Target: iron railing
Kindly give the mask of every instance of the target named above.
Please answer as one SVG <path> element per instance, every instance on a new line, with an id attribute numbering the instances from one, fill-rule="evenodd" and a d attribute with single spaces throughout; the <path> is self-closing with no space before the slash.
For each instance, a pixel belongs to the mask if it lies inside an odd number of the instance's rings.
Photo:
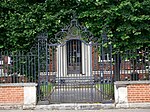
<path id="1" fill-rule="evenodd" d="M 37 77 L 38 71 L 37 66 L 38 64 L 37 59 L 37 55 L 33 55 L 32 53 L 26 53 L 21 51 L 17 52 L 11 52 L 5 51 L 1 51 L 0 54 L 0 83 L 20 83 L 25 82 L 23 83 L 28 82 L 37 82 Z"/>
<path id="2" fill-rule="evenodd" d="M 135 80 L 150 80 L 150 48 L 146 47 L 144 48 L 142 48 L 134 50 L 135 49 L 131 50 L 127 50 L 123 52 L 120 52 L 119 54 L 120 56 L 119 55 L 120 62 L 119 60 L 117 64 L 119 65 L 118 68 L 120 72 L 119 73 L 120 79 L 118 80 L 126 80 L 130 81 Z"/>
<path id="3" fill-rule="evenodd" d="M 110 54 L 106 53 L 104 55 L 102 60 L 102 54 L 101 56 L 93 52 L 93 58 L 92 69 L 93 73 L 97 71 L 97 74 L 102 75 L 100 72 L 104 71 L 104 75 L 105 74 L 112 72 L 114 81 L 121 80 L 129 80 L 127 81 L 136 80 L 150 80 L 150 50 L 148 47 L 143 49 L 129 50 L 123 52 L 117 52 L 116 54 L 112 54 L 112 56 L 110 59 Z M 0 54 L 0 83 L 10 83 L 29 82 L 38 82 L 38 55 L 33 55 L 32 53 L 18 52 L 13 52 L 1 51 Z M 54 52 L 54 48 L 52 53 L 49 57 L 51 58 L 51 61 L 48 66 L 48 71 L 52 71 L 55 72 L 56 70 L 56 52 Z M 94 79 L 97 80 L 99 79 Z"/>

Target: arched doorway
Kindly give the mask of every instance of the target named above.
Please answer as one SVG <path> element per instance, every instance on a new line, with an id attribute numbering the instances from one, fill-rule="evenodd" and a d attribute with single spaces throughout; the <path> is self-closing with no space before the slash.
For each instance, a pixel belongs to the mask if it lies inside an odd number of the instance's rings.
<path id="1" fill-rule="evenodd" d="M 71 40 L 66 43 L 67 49 L 67 74 L 82 74 L 82 52 L 81 41 L 79 40 Z"/>

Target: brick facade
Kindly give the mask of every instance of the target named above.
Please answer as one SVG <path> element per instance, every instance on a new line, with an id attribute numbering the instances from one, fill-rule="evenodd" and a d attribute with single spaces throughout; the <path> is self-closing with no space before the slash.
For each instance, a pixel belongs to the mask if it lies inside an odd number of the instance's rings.
<path id="1" fill-rule="evenodd" d="M 128 96 L 128 102 L 131 103 L 139 103 L 146 102 L 150 102 L 150 84 L 132 84 L 134 85 L 129 85 L 127 86 Z"/>
<path id="2" fill-rule="evenodd" d="M 1 87 L 0 88 L 0 104 L 23 104 L 24 102 L 24 88 L 22 87 L 12 87 L 14 86 L 10 87 L 5 86 Z"/>

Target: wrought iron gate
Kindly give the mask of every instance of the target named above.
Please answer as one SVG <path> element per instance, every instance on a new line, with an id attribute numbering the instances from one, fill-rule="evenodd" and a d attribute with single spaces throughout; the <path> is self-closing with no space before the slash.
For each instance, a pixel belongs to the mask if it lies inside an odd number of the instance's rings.
<path id="1" fill-rule="evenodd" d="M 93 35 L 84 28 L 78 25 L 77 20 L 72 20 L 71 25 L 56 34 L 56 38 L 58 39 L 58 43 L 49 43 L 47 40 L 47 35 L 39 36 L 38 41 L 38 97 L 38 101 L 47 101 L 50 103 L 65 103 L 86 102 L 113 102 L 113 96 L 113 61 L 111 53 L 111 45 L 107 45 L 107 47 L 103 47 L 103 43 L 97 43 L 93 41 Z"/>

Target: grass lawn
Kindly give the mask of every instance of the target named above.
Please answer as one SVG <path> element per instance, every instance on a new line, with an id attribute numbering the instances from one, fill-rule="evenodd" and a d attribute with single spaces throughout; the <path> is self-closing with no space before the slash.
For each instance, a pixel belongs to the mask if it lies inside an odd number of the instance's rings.
<path id="1" fill-rule="evenodd" d="M 112 84 L 97 84 L 95 85 L 96 89 L 97 89 L 101 91 L 105 94 L 110 95 L 114 93 L 114 85 Z"/>
<path id="2" fill-rule="evenodd" d="M 46 84 L 48 85 L 44 84 L 40 85 L 40 89 L 43 94 L 45 95 L 50 93 L 53 89 L 54 85 L 50 83 Z"/>

